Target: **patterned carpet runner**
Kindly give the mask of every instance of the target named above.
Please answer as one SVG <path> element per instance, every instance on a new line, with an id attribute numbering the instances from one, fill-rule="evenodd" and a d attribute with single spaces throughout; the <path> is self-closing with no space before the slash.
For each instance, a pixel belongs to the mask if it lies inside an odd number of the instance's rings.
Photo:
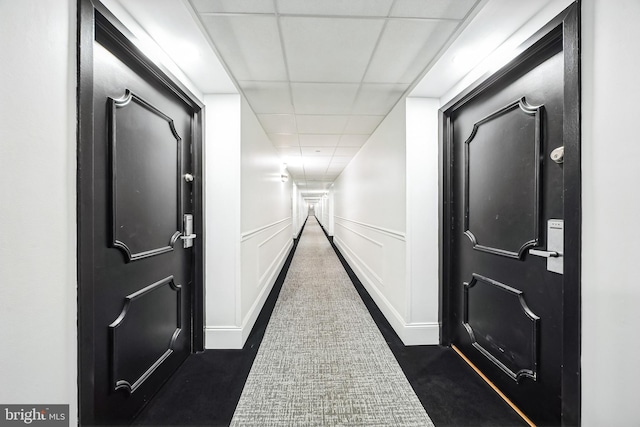
<path id="1" fill-rule="evenodd" d="M 309 217 L 254 363 L 230 426 L 386 426 L 411 426 L 428 427 L 433 425 L 398 364 L 314 217 Z"/>

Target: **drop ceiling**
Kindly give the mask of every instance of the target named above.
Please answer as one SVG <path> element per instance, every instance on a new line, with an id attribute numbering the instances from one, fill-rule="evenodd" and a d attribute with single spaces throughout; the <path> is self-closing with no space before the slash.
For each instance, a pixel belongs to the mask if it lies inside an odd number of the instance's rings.
<path id="1" fill-rule="evenodd" d="M 243 93 L 303 194 L 313 197 L 325 192 L 397 102 L 410 92 L 412 96 L 443 97 L 453 87 L 464 83 L 466 73 L 478 64 L 478 60 L 501 50 L 513 50 L 525 38 L 509 37 L 530 25 L 542 25 L 567 5 L 571 0 L 531 0 L 524 2 L 509 0 L 101 0 L 139 39 L 152 38 L 197 88 L 196 93 Z M 453 60 L 470 52 L 478 58 L 472 65 L 461 66 Z"/>
<path id="2" fill-rule="evenodd" d="M 307 190 L 324 189 L 333 182 L 384 118 L 455 35 L 457 31 L 478 5 L 478 0 L 189 0 L 204 31 L 258 118 L 282 158 L 295 182 Z"/>
<path id="3" fill-rule="evenodd" d="M 134 23 L 150 35 L 180 65 L 188 60 L 175 57 L 188 51 L 187 42 L 192 41 L 192 54 L 187 57 L 201 61 L 198 71 L 185 72 L 204 93 L 228 92 L 229 80 L 219 77 L 221 68 L 225 69 L 236 88 L 243 94 L 285 163 L 293 179 L 304 191 L 327 189 L 394 106 L 417 82 L 485 1 L 479 0 L 105 0 L 106 5 L 124 9 Z M 221 83 L 202 76 L 210 68 Z M 221 63 L 217 65 L 210 60 L 214 53 Z"/>

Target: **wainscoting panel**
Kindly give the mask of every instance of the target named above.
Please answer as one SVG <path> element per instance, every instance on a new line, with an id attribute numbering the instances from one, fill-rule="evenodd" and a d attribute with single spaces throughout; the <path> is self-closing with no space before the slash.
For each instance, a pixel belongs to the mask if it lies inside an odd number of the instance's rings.
<path id="1" fill-rule="evenodd" d="M 342 245 L 346 246 L 351 254 L 357 261 L 360 266 L 365 270 L 369 280 L 373 281 L 378 287 L 384 287 L 385 251 L 385 244 L 369 236 L 360 231 L 356 230 L 357 226 L 340 221 L 335 223 L 336 227 L 340 231 L 335 234 L 339 234 Z M 369 229 L 368 234 L 374 234 Z"/>
<path id="2" fill-rule="evenodd" d="M 292 218 L 288 217 L 280 220 L 246 232 L 241 235 L 240 288 L 238 298 L 240 302 L 238 323 L 234 325 L 208 326 L 205 331 L 206 345 L 207 349 L 230 348 L 242 348 L 293 246 Z"/>
<path id="3" fill-rule="evenodd" d="M 420 345 L 437 344 L 439 340 L 439 324 L 424 322 L 412 323 L 407 321 L 409 314 L 407 275 L 406 240 L 404 232 L 384 228 L 354 220 L 335 216 L 335 226 L 334 243 L 399 336 L 406 345 Z"/>

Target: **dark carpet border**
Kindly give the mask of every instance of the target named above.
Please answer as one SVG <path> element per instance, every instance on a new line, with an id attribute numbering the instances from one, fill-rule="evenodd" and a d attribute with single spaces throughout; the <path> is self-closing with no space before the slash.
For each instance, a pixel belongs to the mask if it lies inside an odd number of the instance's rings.
<path id="1" fill-rule="evenodd" d="M 481 426 L 486 427 L 510 427 L 529 426 L 526 422 L 507 404 L 451 348 L 438 345 L 405 346 L 344 257 L 322 224 L 318 222 L 361 298 L 386 341 L 404 373 L 426 411 L 437 427 Z"/>

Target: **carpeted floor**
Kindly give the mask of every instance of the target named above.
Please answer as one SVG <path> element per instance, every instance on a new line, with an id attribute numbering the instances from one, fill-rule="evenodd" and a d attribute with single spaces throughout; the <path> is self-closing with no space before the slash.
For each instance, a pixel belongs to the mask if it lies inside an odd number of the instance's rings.
<path id="1" fill-rule="evenodd" d="M 234 415 L 230 426 L 406 426 L 427 427 L 433 425 L 340 262 L 315 219 L 311 217 L 301 238 L 278 300 Z"/>
<path id="2" fill-rule="evenodd" d="M 135 420 L 134 425 L 163 426 L 229 426 L 278 297 L 286 274 L 296 250 L 295 245 L 284 267 L 253 328 L 243 349 L 239 350 L 213 350 L 191 355 Z M 341 255 L 336 251 L 347 273 L 421 402 L 437 427 L 462 426 L 505 427 L 526 426 L 523 420 L 509 407 L 450 348 L 438 346 L 404 346 L 371 298 Z"/>

